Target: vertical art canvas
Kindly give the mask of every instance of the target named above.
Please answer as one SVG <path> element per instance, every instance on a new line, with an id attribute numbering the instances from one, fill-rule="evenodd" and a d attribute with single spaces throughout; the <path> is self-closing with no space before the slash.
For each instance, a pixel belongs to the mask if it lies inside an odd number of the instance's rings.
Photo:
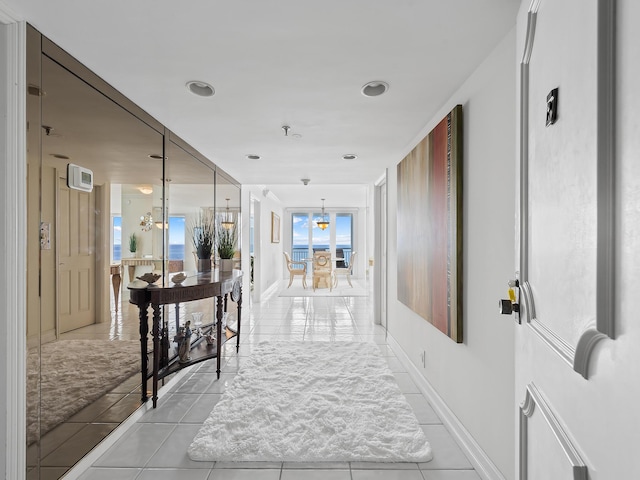
<path id="1" fill-rule="evenodd" d="M 398 196 L 397 221 L 398 299 L 408 307 L 458 343 L 463 342 L 462 319 L 462 105 L 457 105 L 397 166 Z"/>

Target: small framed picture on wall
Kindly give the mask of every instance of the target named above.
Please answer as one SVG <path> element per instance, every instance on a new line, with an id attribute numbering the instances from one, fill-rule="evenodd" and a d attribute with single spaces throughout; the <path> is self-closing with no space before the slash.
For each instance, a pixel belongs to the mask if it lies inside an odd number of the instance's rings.
<path id="1" fill-rule="evenodd" d="M 271 242 L 274 243 L 279 243 L 280 241 L 280 217 L 274 212 L 272 212 L 271 215 L 272 224 L 271 227 Z"/>

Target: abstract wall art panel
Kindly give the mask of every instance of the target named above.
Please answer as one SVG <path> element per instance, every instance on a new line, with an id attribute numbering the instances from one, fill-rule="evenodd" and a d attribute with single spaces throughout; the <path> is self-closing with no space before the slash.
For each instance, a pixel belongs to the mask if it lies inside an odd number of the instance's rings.
<path id="1" fill-rule="evenodd" d="M 397 166 L 398 193 L 397 244 L 398 254 L 398 299 L 408 307 L 458 343 L 463 342 L 462 318 L 462 105 L 457 105 Z"/>

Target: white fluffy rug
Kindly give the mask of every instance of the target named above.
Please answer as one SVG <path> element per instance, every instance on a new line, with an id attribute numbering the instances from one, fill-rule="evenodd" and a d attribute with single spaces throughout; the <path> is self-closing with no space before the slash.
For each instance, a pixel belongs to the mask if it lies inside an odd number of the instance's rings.
<path id="1" fill-rule="evenodd" d="M 287 288 L 288 280 L 283 282 L 279 295 L 281 297 L 351 297 L 368 296 L 368 293 L 362 282 L 352 279 L 353 288 L 349 285 L 345 277 L 340 277 L 338 286 L 330 291 L 328 288 L 319 288 L 314 291 L 312 287 L 312 282 L 311 278 L 307 278 L 307 289 L 303 288 L 300 277 L 296 277 L 290 288 Z"/>
<path id="2" fill-rule="evenodd" d="M 411 408 L 404 397 L 377 346 L 370 343 L 338 342 L 297 342 L 265 343 L 257 345 L 200 430 L 188 450 L 191 460 L 217 461 L 370 462 L 425 462 L 431 459 L 431 448 Z"/>
<path id="3" fill-rule="evenodd" d="M 40 369 L 42 381 L 41 386 L 42 408 L 40 412 L 41 434 L 45 433 L 121 383 L 140 370 L 140 342 L 131 340 L 114 341 L 102 340 L 61 340 L 42 345 L 40 362 L 35 348 L 28 351 L 27 361 L 27 435 L 29 443 L 35 440 L 37 432 L 38 404 L 37 386 Z"/>

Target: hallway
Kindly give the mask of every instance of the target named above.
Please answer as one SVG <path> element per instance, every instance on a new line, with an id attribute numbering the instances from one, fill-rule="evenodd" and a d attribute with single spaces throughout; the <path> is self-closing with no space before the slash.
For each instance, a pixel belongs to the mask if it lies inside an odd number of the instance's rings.
<path id="1" fill-rule="evenodd" d="M 238 354 L 230 343 L 225 349 L 221 379 L 216 381 L 214 362 L 210 361 L 195 366 L 176 379 L 160 399 L 157 409 L 145 411 L 104 454 L 93 453 L 91 467 L 78 478 L 84 479 L 135 480 L 161 479 L 226 480 L 231 479 L 274 480 L 309 479 L 338 480 L 394 479 L 399 480 L 476 480 L 480 478 L 388 345 L 382 327 L 372 324 L 373 308 L 371 297 L 279 297 L 276 288 L 260 302 L 243 309 L 241 349 Z M 322 463 L 318 464 L 195 462 L 187 458 L 187 447 L 247 356 L 251 354 L 251 346 L 262 341 L 352 341 L 373 342 L 379 345 L 401 389 L 412 407 L 433 449 L 434 460 L 425 464 L 407 463 L 380 464 L 374 463 Z"/>

